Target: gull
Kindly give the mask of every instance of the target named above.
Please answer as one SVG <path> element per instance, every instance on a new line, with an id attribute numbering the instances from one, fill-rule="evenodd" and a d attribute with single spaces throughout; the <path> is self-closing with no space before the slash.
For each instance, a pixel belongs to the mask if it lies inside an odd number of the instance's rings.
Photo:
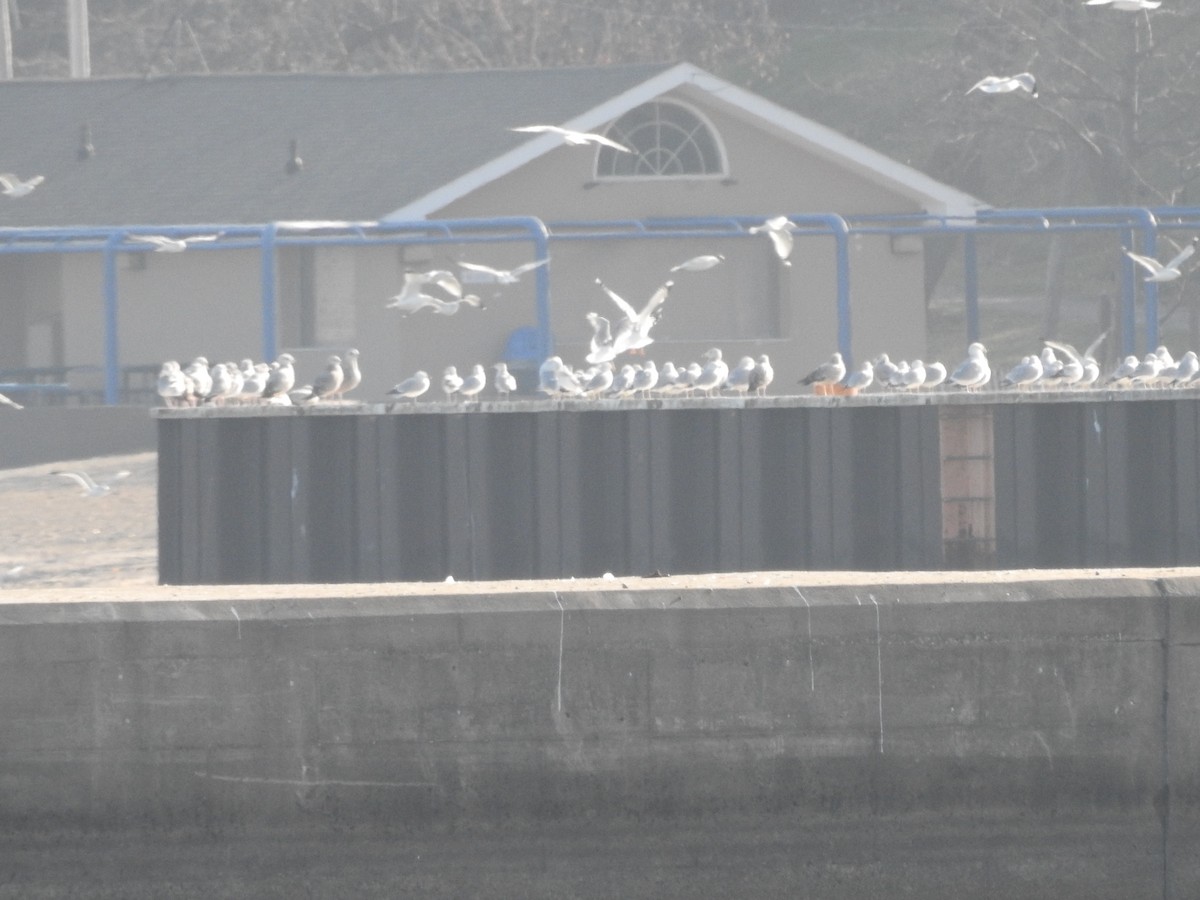
<path id="1" fill-rule="evenodd" d="M 1021 389 L 1025 388 L 1036 383 L 1043 377 L 1044 371 L 1041 358 L 1037 356 L 1027 355 L 1005 375 L 1001 382 L 1001 386 L 1011 386 Z"/>
<path id="2" fill-rule="evenodd" d="M 1137 357 L 1131 354 L 1126 356 L 1117 365 L 1105 380 L 1105 383 L 1122 386 L 1127 386 L 1138 367 L 1139 361 Z"/>
<path id="3" fill-rule="evenodd" d="M 258 400 L 261 396 L 266 387 L 270 371 L 269 365 L 263 363 L 252 364 L 252 371 L 247 373 L 243 367 L 243 386 L 241 394 L 241 398 L 246 401 Z"/>
<path id="4" fill-rule="evenodd" d="M 113 486 L 109 483 L 97 483 L 87 472 L 78 471 L 54 470 L 50 474 L 71 479 L 81 486 L 85 496 L 101 496 L 110 492 Z M 128 477 L 131 473 L 127 470 L 123 470 L 116 473 L 111 480 L 116 481 Z"/>
<path id="5" fill-rule="evenodd" d="M 473 294 L 469 294 L 457 299 L 448 301 L 433 297 L 429 297 L 426 305 L 432 309 L 434 314 L 443 315 L 455 315 L 463 305 L 481 309 L 485 308 L 479 296 Z"/>
<path id="6" fill-rule="evenodd" d="M 794 241 L 793 232 L 796 228 L 786 215 L 780 215 L 767 220 L 761 225 L 750 227 L 747 231 L 751 234 L 766 233 L 772 243 L 776 254 L 785 266 L 790 266 L 791 262 L 788 258 L 793 249 Z"/>
<path id="7" fill-rule="evenodd" d="M 891 361 L 887 353 L 881 353 L 874 362 L 874 379 L 882 385 L 890 385 L 899 371 L 899 366 Z"/>
<path id="8" fill-rule="evenodd" d="M 346 351 L 342 361 L 343 381 L 335 394 L 341 398 L 361 384 L 361 372 L 358 362 L 360 353 L 356 348 L 351 348 Z"/>
<path id="9" fill-rule="evenodd" d="M 163 363 L 156 384 L 157 393 L 167 406 L 181 405 L 186 402 L 191 389 L 189 379 L 183 372 L 178 361 L 168 360 Z"/>
<path id="10" fill-rule="evenodd" d="M 947 379 L 947 371 L 945 365 L 939 361 L 935 361 L 925 365 L 925 381 L 923 386 L 927 388 L 934 388 L 940 386 Z"/>
<path id="11" fill-rule="evenodd" d="M 470 374 L 463 378 L 459 390 L 459 394 L 465 399 L 470 399 L 475 397 L 486 388 L 487 380 L 485 370 L 482 364 L 475 364 Z"/>
<path id="12" fill-rule="evenodd" d="M 899 375 L 895 387 L 902 390 L 918 390 L 926 383 L 927 375 L 927 370 L 922 360 L 918 358 L 913 360 L 905 371 Z"/>
<path id="13" fill-rule="evenodd" d="M 614 359 L 617 353 L 613 343 L 610 320 L 594 312 L 588 312 L 585 317 L 593 329 L 593 334 L 589 343 L 589 352 L 584 359 L 590 364 L 595 364 Z"/>
<path id="14" fill-rule="evenodd" d="M 193 243 L 218 241 L 222 234 L 216 234 L 198 235 L 185 238 L 173 238 L 162 235 L 147 235 L 133 234 L 127 235 L 128 240 L 154 245 L 154 252 L 183 252 Z"/>
<path id="15" fill-rule="evenodd" d="M 750 381 L 750 388 L 757 396 L 765 396 L 767 390 L 774 378 L 774 371 L 767 354 L 760 354 Z"/>
<path id="16" fill-rule="evenodd" d="M 528 125 L 530 126 L 512 127 L 509 131 L 538 134 L 554 134 L 559 136 L 566 144 L 574 146 L 581 146 L 593 144 L 609 147 L 620 152 L 633 152 L 629 148 L 603 135 L 590 132 L 583 132 L 552 125 Z"/>
<path id="17" fill-rule="evenodd" d="M 26 196 L 33 192 L 35 188 L 44 182 L 45 177 L 41 175 L 36 175 L 24 181 L 12 173 L 1 173 L 0 178 L 0 194 L 15 198 Z"/>
<path id="18" fill-rule="evenodd" d="M 659 375 L 655 362 L 651 360 L 635 372 L 632 385 L 633 392 L 642 394 L 644 398 L 657 386 Z"/>
<path id="19" fill-rule="evenodd" d="M 16 410 L 20 410 L 24 409 L 24 406 L 12 400 L 4 394 L 0 393 L 0 406 L 11 408 Z"/>
<path id="20" fill-rule="evenodd" d="M 849 373 L 841 380 L 841 384 L 849 391 L 855 394 L 868 388 L 873 383 L 875 376 L 874 365 L 869 361 L 865 361 L 854 371 Z"/>
<path id="21" fill-rule="evenodd" d="M 1011 76 L 986 76 L 970 88 L 966 93 L 968 94 L 976 90 L 990 94 L 1009 93 L 1019 90 L 1023 90 L 1029 93 L 1032 98 L 1037 98 L 1038 94 L 1035 76 L 1028 72 L 1024 72 Z"/>
<path id="22" fill-rule="evenodd" d="M 198 399 L 202 399 L 210 393 L 212 388 L 212 376 L 210 372 L 208 360 L 202 355 L 192 360 L 184 370 L 184 374 L 191 380 L 193 395 Z"/>
<path id="23" fill-rule="evenodd" d="M 550 258 L 545 258 L 540 260 L 526 263 L 510 270 L 496 269 L 485 265 L 467 262 L 459 262 L 458 266 L 463 269 L 486 276 L 488 280 L 500 284 L 515 284 L 520 280 L 520 276 L 548 263 Z"/>
<path id="24" fill-rule="evenodd" d="M 309 400 L 313 402 L 323 399 L 336 397 L 344 381 L 344 374 L 341 364 L 341 357 L 335 354 L 328 357 L 325 370 L 319 374 L 312 384 Z"/>
<path id="25" fill-rule="evenodd" d="M 730 369 L 724 385 L 724 389 L 734 391 L 744 395 L 749 392 L 751 381 L 756 364 L 755 360 L 749 356 L 743 356 L 735 367 Z"/>
<path id="26" fill-rule="evenodd" d="M 893 368 L 887 380 L 881 384 L 886 387 L 896 389 L 900 388 L 906 378 L 909 376 L 911 367 L 908 361 L 901 361 L 893 366 Z"/>
<path id="27" fill-rule="evenodd" d="M 969 345 L 966 359 L 947 377 L 950 382 L 965 389 L 972 390 L 985 386 L 991 381 L 991 371 L 986 355 L 986 348 L 981 342 L 974 342 Z"/>
<path id="28" fill-rule="evenodd" d="M 711 254 L 709 255 L 702 255 L 694 257 L 672 267 L 669 271 L 673 273 L 681 271 L 696 272 L 708 270 L 720 264 L 725 259 L 723 255 L 717 254 Z"/>
<path id="29" fill-rule="evenodd" d="M 1086 0 L 1084 5 L 1093 6 L 1110 5 L 1114 10 L 1138 12 L 1137 11 L 1158 9 L 1161 5 L 1161 0 Z"/>
<path id="30" fill-rule="evenodd" d="M 680 391 L 679 378 L 679 373 L 673 361 L 666 361 L 659 371 L 659 377 L 657 386 L 657 390 L 660 395 L 665 396 L 676 394 Z"/>
<path id="31" fill-rule="evenodd" d="M 224 363 L 217 363 L 211 370 L 210 390 L 202 397 L 202 402 L 220 405 L 233 392 L 234 384 L 233 375 L 228 365 Z M 240 391 L 241 384 L 239 382 L 236 389 Z"/>
<path id="32" fill-rule="evenodd" d="M 826 363 L 820 365 L 799 381 L 801 385 L 814 385 L 814 392 L 820 394 L 827 394 L 831 387 L 841 382 L 846 377 L 846 367 L 840 352 L 835 352 Z"/>
<path id="33" fill-rule="evenodd" d="M 1057 378 L 1062 367 L 1063 363 L 1057 359 L 1053 347 L 1049 346 L 1044 346 L 1041 352 L 1040 357 L 1043 373 L 1043 378 L 1048 379 Z"/>
<path id="34" fill-rule="evenodd" d="M 1126 256 L 1130 258 L 1134 263 L 1141 266 L 1151 274 L 1143 280 L 1147 282 L 1161 283 L 1173 281 L 1181 277 L 1182 273 L 1180 266 L 1195 253 L 1196 245 L 1200 240 L 1200 236 L 1194 236 L 1189 243 L 1179 250 L 1178 254 L 1165 264 L 1161 263 L 1155 258 L 1133 253 L 1127 249 L 1122 248 Z"/>
<path id="35" fill-rule="evenodd" d="M 496 393 L 506 397 L 517 389 L 517 383 L 515 378 L 508 369 L 506 362 L 502 361 L 493 365 L 495 372 L 494 385 Z"/>
<path id="36" fill-rule="evenodd" d="M 1081 355 L 1071 344 L 1046 339 L 1042 342 L 1048 347 L 1062 353 L 1068 358 L 1060 370 L 1058 377 L 1066 377 L 1067 383 L 1081 387 L 1089 387 L 1099 379 L 1099 366 L 1094 355 L 1107 336 L 1108 331 L 1104 330 Z M 1076 363 L 1078 367 L 1078 378 L 1075 377 Z"/>
<path id="37" fill-rule="evenodd" d="M 619 372 L 615 374 L 613 380 L 609 393 L 621 398 L 630 396 L 633 392 L 637 369 L 631 364 L 626 364 L 621 367 Z"/>
<path id="38" fill-rule="evenodd" d="M 664 282 L 652 295 L 640 311 L 635 310 L 632 306 L 597 278 L 596 282 L 622 312 L 622 317 L 612 338 L 614 357 L 623 352 L 642 349 L 654 341 L 649 331 L 662 315 L 662 308 L 674 284 L 671 280 Z"/>
<path id="39" fill-rule="evenodd" d="M 537 390 L 542 393 L 553 396 L 564 393 L 573 395 L 577 395 L 582 392 L 570 368 L 564 363 L 561 357 L 556 355 L 546 359 L 539 368 L 539 384 Z"/>
<path id="40" fill-rule="evenodd" d="M 424 272 L 408 272 L 403 275 L 404 284 L 399 294 L 392 296 L 384 308 L 395 309 L 410 313 L 436 303 L 436 298 L 423 292 L 422 288 L 428 285 L 435 285 L 455 298 L 462 298 L 462 285 L 454 274 L 446 270 L 432 270 Z"/>
<path id="41" fill-rule="evenodd" d="M 611 361 L 604 361 L 599 364 L 591 376 L 582 386 L 583 393 L 589 397 L 594 398 L 601 396 L 612 388 L 615 376 L 614 367 Z"/>
<path id="42" fill-rule="evenodd" d="M 287 396 L 295 385 L 294 357 L 290 354 L 285 352 L 279 356 L 275 363 L 271 366 L 262 396 L 265 400 L 281 396 Z"/>
<path id="43" fill-rule="evenodd" d="M 1132 385 L 1151 386 L 1156 382 L 1163 367 L 1163 361 L 1154 353 L 1148 353 L 1136 366 L 1129 379 Z"/>
<path id="44" fill-rule="evenodd" d="M 387 392 L 387 396 L 398 398 L 410 398 L 415 404 L 416 398 L 427 392 L 431 384 L 429 376 L 424 370 L 419 370 L 413 375 L 397 384 Z"/>
<path id="45" fill-rule="evenodd" d="M 461 389 L 464 380 L 459 376 L 454 365 L 450 365 L 445 368 L 442 378 L 441 385 L 448 401 L 452 399 L 453 395 Z"/>
<path id="46" fill-rule="evenodd" d="M 1200 360 L 1195 351 L 1188 350 L 1183 355 L 1174 368 L 1169 384 L 1176 386 L 1183 386 L 1192 381 L 1200 372 Z"/>
<path id="47" fill-rule="evenodd" d="M 724 384 L 728 377 L 729 371 L 728 365 L 722 358 L 722 351 L 718 348 L 714 347 L 705 352 L 704 357 L 707 361 L 696 378 L 693 385 L 694 389 L 704 391 L 707 395 L 712 396 L 712 392 Z"/>

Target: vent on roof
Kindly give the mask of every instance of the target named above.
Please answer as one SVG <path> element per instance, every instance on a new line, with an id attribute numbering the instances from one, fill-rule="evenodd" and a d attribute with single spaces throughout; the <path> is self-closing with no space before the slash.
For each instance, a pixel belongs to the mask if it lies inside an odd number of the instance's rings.
<path id="1" fill-rule="evenodd" d="M 290 142 L 290 155 L 285 167 L 285 171 L 289 174 L 297 174 L 303 167 L 303 160 L 298 153 L 298 141 L 293 138 Z"/>
<path id="2" fill-rule="evenodd" d="M 95 154 L 95 147 L 93 143 L 89 124 L 85 123 L 80 127 L 79 145 L 77 151 L 77 158 L 82 161 L 92 158 Z"/>

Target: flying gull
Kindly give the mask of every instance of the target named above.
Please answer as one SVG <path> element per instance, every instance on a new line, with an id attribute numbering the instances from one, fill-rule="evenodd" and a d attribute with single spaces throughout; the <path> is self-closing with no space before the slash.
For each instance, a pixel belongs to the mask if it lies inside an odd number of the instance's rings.
<path id="1" fill-rule="evenodd" d="M 761 225 L 750 227 L 747 231 L 751 234 L 766 233 L 772 243 L 776 254 L 785 266 L 791 266 L 789 258 L 793 248 L 794 242 L 793 232 L 795 227 L 786 215 L 780 215 L 767 220 Z"/>
<path id="2" fill-rule="evenodd" d="M 673 273 L 681 271 L 696 272 L 704 271 L 712 268 L 724 261 L 724 256 L 719 254 L 709 254 L 696 256 L 672 267 L 669 271 Z"/>
<path id="3" fill-rule="evenodd" d="M 1136 264 L 1141 266 L 1151 274 L 1143 280 L 1147 282 L 1162 283 L 1173 281 L 1181 277 L 1182 273 L 1180 266 L 1194 254 L 1197 244 L 1200 240 L 1200 236 L 1194 236 L 1189 243 L 1179 250 L 1178 254 L 1165 264 L 1151 257 L 1133 253 L 1123 248 L 1126 255 Z"/>
<path id="4" fill-rule="evenodd" d="M 0 406 L 2 406 L 18 410 L 24 409 L 23 405 L 20 404 L 1 393 L 0 394 Z"/>
<path id="5" fill-rule="evenodd" d="M 34 176 L 26 180 L 21 179 L 12 173 L 2 173 L 0 177 L 0 194 L 15 198 L 23 197 L 32 193 L 35 188 L 44 182 L 45 178 L 41 175 Z"/>
<path id="6" fill-rule="evenodd" d="M 518 266 L 510 270 L 497 269 L 481 264 L 466 262 L 459 262 L 458 266 L 462 269 L 485 276 L 486 280 L 500 284 L 515 284 L 520 280 L 520 276 L 548 263 L 550 258 L 545 258 Z"/>
<path id="7" fill-rule="evenodd" d="M 538 134 L 551 134 L 558 135 L 566 144 L 574 146 L 581 146 L 593 144 L 609 147 L 620 152 L 633 152 L 629 148 L 603 135 L 589 132 L 583 132 L 552 125 L 530 125 L 510 128 L 509 131 Z"/>
<path id="8" fill-rule="evenodd" d="M 54 470 L 50 474 L 67 478 L 74 481 L 83 488 L 83 494 L 87 496 L 102 496 L 112 491 L 112 483 L 97 483 L 87 472 L 78 471 Z M 110 481 L 116 481 L 128 477 L 131 473 L 127 470 L 118 471 Z"/>
<path id="9" fill-rule="evenodd" d="M 1161 7 L 1161 0 L 1086 0 L 1084 5 L 1093 6 L 1109 5 L 1111 8 L 1122 11 L 1130 11 L 1135 12 L 1145 10 L 1153 10 Z"/>
<path id="10" fill-rule="evenodd" d="M 977 90 L 990 94 L 1010 93 L 1020 90 L 1027 91 L 1033 99 L 1038 97 L 1036 78 L 1029 71 L 1010 76 L 986 76 L 970 88 L 966 93 L 970 93 Z"/>
<path id="11" fill-rule="evenodd" d="M 426 307 L 436 305 L 438 299 L 421 290 L 428 285 L 436 285 L 454 298 L 462 298 L 462 285 L 453 273 L 446 270 L 433 270 L 425 272 L 411 272 L 403 274 L 404 283 L 401 291 L 390 299 L 384 308 L 399 309 L 403 312 L 410 313 Z"/>
<path id="12" fill-rule="evenodd" d="M 627 302 L 597 278 L 596 282 L 622 312 L 622 316 L 612 337 L 612 344 L 615 356 L 623 352 L 643 349 L 654 341 L 649 332 L 662 314 L 662 308 L 675 282 L 669 280 L 663 283 L 651 296 L 640 311 L 635 309 Z"/>
<path id="13" fill-rule="evenodd" d="M 211 242 L 219 239 L 222 236 L 218 233 L 192 236 L 185 238 L 173 238 L 163 235 L 149 235 L 133 234 L 127 235 L 127 239 L 132 241 L 150 244 L 154 246 L 154 252 L 182 252 L 189 248 L 193 243 Z"/>

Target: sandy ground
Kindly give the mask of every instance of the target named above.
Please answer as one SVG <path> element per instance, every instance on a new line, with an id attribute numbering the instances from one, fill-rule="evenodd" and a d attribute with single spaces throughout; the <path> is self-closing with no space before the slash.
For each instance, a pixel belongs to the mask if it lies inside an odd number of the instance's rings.
<path id="1" fill-rule="evenodd" d="M 104 586 L 156 585 L 157 577 L 156 453 L 145 453 L 0 470 L 0 558 L 0 588 L 74 588 Z M 58 471 L 84 471 L 103 484 L 125 470 L 130 475 L 112 482 L 111 491 L 101 496 L 89 496 L 71 479 L 51 473 Z"/>

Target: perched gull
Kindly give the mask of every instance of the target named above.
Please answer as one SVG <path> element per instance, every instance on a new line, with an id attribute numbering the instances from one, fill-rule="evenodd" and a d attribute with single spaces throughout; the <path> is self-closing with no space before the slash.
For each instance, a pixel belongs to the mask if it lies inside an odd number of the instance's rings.
<path id="1" fill-rule="evenodd" d="M 767 354 L 762 354 L 757 361 L 750 382 L 750 390 L 758 396 L 765 396 L 767 390 L 774 379 L 774 371 Z"/>
<path id="2" fill-rule="evenodd" d="M 1174 368 L 1170 382 L 1174 386 L 1183 386 L 1191 382 L 1200 372 L 1200 360 L 1195 351 L 1188 350 L 1183 355 Z"/>
<path id="3" fill-rule="evenodd" d="M 791 266 L 789 258 L 793 248 L 794 242 L 793 232 L 795 227 L 786 215 L 780 215 L 767 220 L 761 225 L 750 227 L 747 231 L 751 234 L 766 233 L 772 243 L 776 254 L 785 266 Z"/>
<path id="4" fill-rule="evenodd" d="M 710 396 L 726 382 L 729 374 L 729 368 L 722 358 L 722 351 L 718 348 L 714 347 L 705 352 L 704 357 L 707 361 L 701 370 L 693 385 L 696 390 L 701 390 Z"/>
<path id="5" fill-rule="evenodd" d="M 344 373 L 342 368 L 340 355 L 330 355 L 325 370 L 319 374 L 312 384 L 311 394 L 309 399 L 314 402 L 323 399 L 336 397 L 339 392 L 344 380 Z"/>
<path id="6" fill-rule="evenodd" d="M 0 393 L 0 406 L 11 408 L 16 410 L 20 410 L 24 409 L 24 406 L 12 400 L 4 394 Z"/>
<path id="7" fill-rule="evenodd" d="M 212 385 L 212 379 L 207 358 L 200 356 L 192 360 L 184 370 L 185 374 L 191 382 L 193 395 L 197 400 L 205 398 L 211 393 Z"/>
<path id="8" fill-rule="evenodd" d="M 83 488 L 83 494 L 87 496 L 102 496 L 112 491 L 112 483 L 98 483 L 85 471 L 75 471 L 57 470 L 50 473 L 50 474 L 71 479 Z M 127 470 L 118 471 L 110 481 L 116 481 L 128 477 L 131 473 Z"/>
<path id="9" fill-rule="evenodd" d="M 1029 93 L 1031 97 L 1037 98 L 1038 94 L 1035 76 L 1028 72 L 1024 72 L 1011 76 L 986 76 L 970 88 L 966 93 L 968 94 L 976 90 L 990 94 L 1009 93 L 1019 90 L 1023 90 Z"/>
<path id="10" fill-rule="evenodd" d="M 486 388 L 487 379 L 484 367 L 480 364 L 475 364 L 470 374 L 463 378 L 459 390 L 459 395 L 465 399 L 473 399 Z"/>
<path id="11" fill-rule="evenodd" d="M 506 362 L 502 362 L 495 363 L 493 367 L 495 371 L 494 386 L 496 393 L 506 397 L 517 389 L 517 383 L 515 378 L 508 369 Z"/>
<path id="12" fill-rule="evenodd" d="M 361 373 L 358 362 L 360 353 L 356 348 L 351 348 L 346 351 L 342 361 L 343 380 L 335 395 L 343 397 L 361 384 Z"/>
<path id="13" fill-rule="evenodd" d="M 932 389 L 939 386 L 944 383 L 947 377 L 947 371 L 945 365 L 939 361 L 935 361 L 925 365 L 925 379 L 923 387 Z"/>
<path id="14" fill-rule="evenodd" d="M 614 376 L 609 392 L 617 397 L 621 398 L 630 396 L 634 390 L 634 386 L 637 370 L 632 364 L 625 364 L 621 368 Z"/>
<path id="15" fill-rule="evenodd" d="M 454 394 L 458 392 L 461 388 L 464 380 L 459 376 L 454 365 L 450 365 L 445 368 L 441 383 L 442 389 L 446 396 L 446 400 L 451 400 Z"/>
<path id="16" fill-rule="evenodd" d="M 658 385 L 659 373 L 654 362 L 650 360 L 635 373 L 632 385 L 633 392 L 642 394 L 644 398 Z"/>
<path id="17" fill-rule="evenodd" d="M 34 176 L 26 180 L 21 179 L 12 173 L 2 173 L 0 177 L 0 194 L 15 198 L 27 196 L 38 186 L 44 182 L 45 178 L 41 175 Z"/>
<path id="18" fill-rule="evenodd" d="M 203 402 L 221 406 L 226 398 L 235 393 L 233 373 L 228 365 L 224 363 L 216 363 L 211 370 L 210 390 L 201 398 Z M 237 382 L 236 391 L 240 392 L 241 383 Z"/>
<path id="19" fill-rule="evenodd" d="M 1109 5 L 1111 8 L 1122 11 L 1131 11 L 1135 12 L 1145 10 L 1153 10 L 1161 7 L 1161 0 L 1086 0 L 1085 5 L 1094 6 Z"/>
<path id="20" fill-rule="evenodd" d="M 575 395 L 581 391 L 570 368 L 565 364 L 560 356 L 555 355 L 546 359 L 539 368 L 539 384 L 537 390 L 549 396 L 554 396 L 564 393 Z"/>
<path id="21" fill-rule="evenodd" d="M 253 364 L 249 359 L 243 362 L 251 364 L 248 372 L 243 367 L 243 385 L 241 395 L 242 401 L 252 401 L 260 399 L 266 386 L 270 370 L 268 365 L 264 363 Z"/>
<path id="22" fill-rule="evenodd" d="M 161 367 L 156 386 L 157 393 L 167 406 L 177 406 L 188 402 L 191 389 L 191 382 L 184 373 L 178 362 L 174 360 L 167 360 Z"/>
<path id="23" fill-rule="evenodd" d="M 711 254 L 697 256 L 687 260 L 684 262 L 672 267 L 669 271 L 673 273 L 681 271 L 696 272 L 708 270 L 718 265 L 724 261 L 724 256 L 719 254 Z"/>
<path id="24" fill-rule="evenodd" d="M 855 394 L 868 388 L 873 383 L 875 376 L 874 365 L 869 361 L 864 361 L 858 369 L 845 375 L 840 383 L 849 391 Z"/>
<path id="25" fill-rule="evenodd" d="M 734 391 L 744 395 L 749 393 L 752 379 L 756 364 L 755 360 L 749 356 L 743 356 L 735 367 L 730 369 L 723 389 Z"/>
<path id="26" fill-rule="evenodd" d="M 891 385 L 899 371 L 899 366 L 891 361 L 887 353 L 881 353 L 873 363 L 874 369 L 874 380 L 878 382 L 881 386 L 886 385 Z"/>
<path id="27" fill-rule="evenodd" d="M 1182 273 L 1180 267 L 1195 251 L 1197 243 L 1200 242 L 1200 236 L 1194 236 L 1191 241 L 1180 250 L 1177 255 L 1164 265 L 1154 258 L 1133 253 L 1125 248 L 1124 253 L 1136 264 L 1147 270 L 1151 274 L 1143 280 L 1149 282 L 1161 283 L 1173 281 L 1181 277 Z"/>
<path id="28" fill-rule="evenodd" d="M 817 367 L 798 382 L 803 385 L 813 385 L 815 393 L 822 394 L 827 394 L 830 388 L 840 383 L 846 377 L 846 367 L 840 352 L 835 352 L 827 362 Z"/>
<path id="29" fill-rule="evenodd" d="M 1134 355 L 1130 354 L 1123 358 L 1105 380 L 1105 383 L 1120 386 L 1127 386 L 1134 373 L 1137 369 L 1139 364 L 1139 359 Z"/>
<path id="30" fill-rule="evenodd" d="M 605 361 L 598 364 L 588 380 L 581 385 L 584 394 L 589 397 L 596 398 L 606 393 L 612 388 L 615 376 L 613 362 Z"/>
<path id="31" fill-rule="evenodd" d="M 911 361 L 905 371 L 897 374 L 896 387 L 901 390 L 919 390 L 927 381 L 927 370 L 922 360 L 918 358 Z"/>
<path id="32" fill-rule="evenodd" d="M 636 310 L 627 302 L 604 284 L 598 277 L 596 282 L 622 312 L 622 317 L 612 337 L 612 346 L 614 350 L 614 357 L 623 352 L 643 349 L 654 341 L 649 332 L 662 314 L 662 308 L 675 282 L 669 280 L 663 283 L 652 295 L 640 311 Z"/>
<path id="33" fill-rule="evenodd" d="M 1011 386 L 1022 389 L 1037 383 L 1043 376 L 1043 367 L 1041 358 L 1037 356 L 1027 355 L 1005 375 L 1001 382 L 1001 386 Z"/>
<path id="34" fill-rule="evenodd" d="M 520 276 L 548 263 L 550 258 L 545 258 L 518 266 L 510 270 L 496 269 L 485 265 L 459 261 L 458 266 L 462 269 L 485 276 L 487 280 L 500 284 L 515 284 L 520 280 Z"/>
<path id="35" fill-rule="evenodd" d="M 591 144 L 606 146 L 618 151 L 629 153 L 631 149 L 603 135 L 589 132 L 583 132 L 552 125 L 528 125 L 530 126 L 513 127 L 508 130 L 515 132 L 542 134 L 546 133 L 558 135 L 567 145 L 580 146 Z"/>
<path id="36" fill-rule="evenodd" d="M 281 396 L 287 396 L 295 385 L 294 357 L 286 352 L 281 354 L 271 368 L 262 395 L 265 400 Z"/>
<path id="37" fill-rule="evenodd" d="M 991 371 L 986 354 L 986 348 L 981 342 L 974 342 L 968 346 L 966 359 L 947 377 L 950 382 L 965 389 L 972 390 L 985 386 L 991 381 Z"/>
<path id="38" fill-rule="evenodd" d="M 185 238 L 173 238 L 162 235 L 149 235 L 133 234 L 127 235 L 128 240 L 154 245 L 154 252 L 184 252 L 192 243 L 209 242 L 216 241 L 222 236 L 218 233 L 192 236 Z"/>
<path id="39" fill-rule="evenodd" d="M 397 384 L 387 392 L 387 396 L 397 398 L 410 398 L 415 403 L 417 397 L 422 395 L 429 390 L 431 383 L 429 376 L 425 371 L 419 370 L 408 378 Z"/>

